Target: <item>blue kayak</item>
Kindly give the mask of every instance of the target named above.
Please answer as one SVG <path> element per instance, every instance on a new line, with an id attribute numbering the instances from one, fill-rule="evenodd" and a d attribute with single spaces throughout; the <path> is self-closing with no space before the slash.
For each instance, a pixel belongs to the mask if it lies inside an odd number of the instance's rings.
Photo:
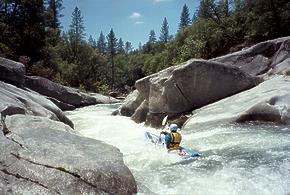
<path id="1" fill-rule="evenodd" d="M 199 153 L 183 147 L 182 146 L 179 150 L 171 151 L 172 152 L 177 152 L 175 153 L 183 159 L 181 160 L 186 160 L 198 157 L 200 154 Z M 145 132 L 145 139 L 155 144 L 164 145 L 165 143 L 164 137 L 163 136 L 159 136 L 149 132 Z"/>

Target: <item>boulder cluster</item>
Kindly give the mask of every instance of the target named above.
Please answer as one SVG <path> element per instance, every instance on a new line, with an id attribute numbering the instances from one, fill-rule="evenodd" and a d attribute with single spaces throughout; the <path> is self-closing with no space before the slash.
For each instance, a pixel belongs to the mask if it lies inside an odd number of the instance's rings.
<path id="1" fill-rule="evenodd" d="M 1 153 L 0 158 L 0 194 L 131 194 L 137 192 L 137 186 L 134 177 L 123 161 L 123 156 L 119 149 L 112 146 L 96 140 L 83 137 L 73 130 L 74 124 L 66 116 L 62 110 L 71 110 L 79 107 L 97 104 L 98 103 L 108 103 L 117 102 L 116 99 L 96 94 L 91 95 L 83 93 L 76 89 L 63 86 L 55 83 L 44 78 L 39 77 L 25 76 L 25 65 L 4 58 L 0 58 L 0 149 Z"/>
<path id="2" fill-rule="evenodd" d="M 173 66 L 137 81 L 135 85 L 136 89 L 125 101 L 123 105 L 114 113 L 129 116 L 137 123 L 145 122 L 145 124 L 155 127 L 160 127 L 163 119 L 167 114 L 172 121 L 183 121 L 179 124 L 186 129 L 192 130 L 197 128 L 193 124 L 202 126 L 205 122 L 217 125 L 217 121 L 224 122 L 237 122 L 241 123 L 251 121 L 272 122 L 289 125 L 290 123 L 290 87 L 289 83 L 290 67 L 290 36 L 278 39 L 267 41 L 228 55 L 208 60 L 193 59 L 179 65 Z M 186 116 L 192 115 L 188 120 L 180 120 Z M 204 122 L 197 120 L 203 116 Z"/>

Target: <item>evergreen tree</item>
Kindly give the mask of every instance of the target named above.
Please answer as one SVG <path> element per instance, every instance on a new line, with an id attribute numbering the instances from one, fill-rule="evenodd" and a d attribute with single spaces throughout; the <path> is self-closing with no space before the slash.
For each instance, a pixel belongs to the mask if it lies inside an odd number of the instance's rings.
<path id="1" fill-rule="evenodd" d="M 164 19 L 161 27 L 161 31 L 160 38 L 159 38 L 162 43 L 166 43 L 168 42 L 170 38 L 169 31 L 169 27 L 166 16 Z"/>
<path id="2" fill-rule="evenodd" d="M 117 46 L 117 53 L 119 54 L 121 54 L 125 53 L 124 47 L 124 43 L 121 37 L 118 41 Z"/>
<path id="3" fill-rule="evenodd" d="M 127 41 L 125 44 L 125 53 L 127 53 L 127 54 L 133 50 L 132 43 Z"/>
<path id="4" fill-rule="evenodd" d="M 97 44 L 97 48 L 101 54 L 105 55 L 107 50 L 107 46 L 106 42 L 105 37 L 103 34 L 103 32 L 101 32 L 98 39 Z"/>
<path id="5" fill-rule="evenodd" d="M 63 16 L 61 13 L 60 13 L 63 8 L 62 5 L 62 0 L 48 0 L 47 15 L 47 25 L 52 28 L 57 29 L 61 28 L 60 27 L 60 23 L 59 18 Z"/>
<path id="6" fill-rule="evenodd" d="M 185 4 L 184 4 L 180 18 L 179 29 L 181 29 L 190 25 L 190 15 L 188 6 Z"/>
<path id="7" fill-rule="evenodd" d="M 80 44 L 82 43 L 85 35 L 85 29 L 84 25 L 83 18 L 81 15 L 81 11 L 77 8 L 76 6 L 72 14 L 72 22 L 70 26 L 69 33 L 69 37 L 72 48 L 73 59 L 76 60 L 78 53 Z"/>
<path id="8" fill-rule="evenodd" d="M 89 45 L 93 48 L 96 49 L 97 47 L 97 45 L 95 39 L 94 40 L 91 34 L 88 40 Z"/>
<path id="9" fill-rule="evenodd" d="M 212 18 L 212 16 L 213 8 L 215 7 L 214 2 L 214 0 L 201 0 L 200 3 L 197 13 L 197 16 L 200 18 L 207 19 Z"/>
<path id="10" fill-rule="evenodd" d="M 157 39 L 156 40 L 156 35 L 154 30 L 151 30 L 149 34 L 149 38 L 148 43 L 152 44 L 156 43 Z"/>
<path id="11" fill-rule="evenodd" d="M 46 20 L 46 24 L 47 30 L 46 29 L 47 37 L 47 45 L 57 46 L 56 45 L 58 41 L 59 43 L 60 35 L 60 31 L 61 33 L 60 27 L 60 23 L 59 18 L 63 16 L 61 13 L 60 13 L 63 8 L 62 5 L 62 0 L 47 0 Z"/>
<path id="12" fill-rule="evenodd" d="M 111 89 L 115 90 L 114 89 L 115 85 L 115 69 L 114 58 L 116 54 L 117 50 L 117 40 L 115 36 L 115 34 L 113 30 L 112 28 L 107 36 L 108 46 L 108 54 L 110 58 L 111 64 L 111 72 L 112 76 L 111 80 L 112 78 L 111 85 Z"/>

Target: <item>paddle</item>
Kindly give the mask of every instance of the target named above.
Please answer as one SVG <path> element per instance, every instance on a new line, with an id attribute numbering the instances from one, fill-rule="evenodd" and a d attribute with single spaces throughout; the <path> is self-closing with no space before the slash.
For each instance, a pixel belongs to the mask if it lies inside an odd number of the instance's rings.
<path id="1" fill-rule="evenodd" d="M 167 114 L 162 121 L 162 128 L 164 129 L 165 126 L 167 122 L 168 116 Z M 161 143 L 162 142 L 161 139 L 161 132 L 159 138 L 158 142 Z"/>

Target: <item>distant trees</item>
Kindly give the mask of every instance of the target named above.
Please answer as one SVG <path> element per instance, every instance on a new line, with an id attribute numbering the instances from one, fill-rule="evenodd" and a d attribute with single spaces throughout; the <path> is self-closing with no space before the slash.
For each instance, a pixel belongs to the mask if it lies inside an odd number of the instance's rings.
<path id="1" fill-rule="evenodd" d="M 179 29 L 181 29 L 190 25 L 190 16 L 189 9 L 186 4 L 184 4 L 180 18 Z"/>
<path id="2" fill-rule="evenodd" d="M 108 54 L 110 59 L 111 67 L 111 89 L 114 89 L 115 85 L 115 67 L 114 58 L 117 52 L 117 37 L 116 39 L 115 34 L 112 28 L 107 36 L 108 46 Z"/>
<path id="3" fill-rule="evenodd" d="M 185 4 L 180 15 L 179 28 L 175 36 L 170 35 L 168 22 L 166 16 L 162 22 L 159 39 L 153 30 L 149 31 L 148 41 L 144 44 L 140 43 L 134 51 L 131 41 L 124 41 L 121 37 L 117 37 L 112 28 L 106 37 L 102 31 L 96 39 L 93 35 L 86 37 L 84 22 L 81 12 L 77 6 L 72 13 L 72 21 L 68 32 L 61 32 L 60 21 L 62 6 L 62 0 L 0 0 L 0 56 L 24 62 L 30 74 L 43 76 L 61 83 L 84 89 L 105 93 L 109 90 L 117 89 L 123 91 L 125 85 L 133 86 L 136 80 L 153 73 L 192 58 L 211 58 L 238 50 L 242 48 L 264 40 L 290 35 L 290 0 L 200 0 L 200 5 L 191 18 L 188 6 Z"/>
<path id="4" fill-rule="evenodd" d="M 107 50 L 107 46 L 106 42 L 105 37 L 102 31 L 101 32 L 98 39 L 97 44 L 97 48 L 101 54 L 105 55 Z"/>
<path id="5" fill-rule="evenodd" d="M 165 17 L 162 24 L 160 32 L 160 38 L 159 38 L 162 43 L 166 43 L 168 42 L 170 38 L 169 31 L 169 26 L 167 20 L 167 18 Z"/>

